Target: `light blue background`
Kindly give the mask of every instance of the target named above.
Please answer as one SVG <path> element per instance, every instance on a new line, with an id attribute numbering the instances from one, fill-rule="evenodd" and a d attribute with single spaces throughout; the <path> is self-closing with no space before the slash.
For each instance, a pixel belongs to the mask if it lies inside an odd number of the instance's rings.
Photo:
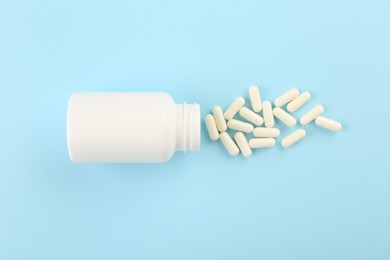
<path id="1" fill-rule="evenodd" d="M 389 139 L 390 5 L 389 1 L 92 1 L 24 1 L 0 0 L 0 259 L 317 259 L 390 259 L 390 194 Z M 344 130 L 336 134 L 311 126 L 306 127 L 309 136 L 290 149 L 276 148 L 258 151 L 249 159 L 229 157 L 220 143 L 211 142 L 202 129 L 202 151 L 198 153 L 177 154 L 171 162 L 164 164 L 74 164 L 69 161 L 66 148 L 65 124 L 67 100 L 70 94 L 77 91 L 167 91 L 178 102 L 197 102 L 201 104 L 203 117 L 216 103 L 225 108 L 239 95 L 247 96 L 247 87 L 254 83 L 260 85 L 264 99 L 271 100 L 292 87 L 310 91 L 314 97 L 297 116 L 316 103 L 325 104 L 326 115 L 344 122 Z"/>

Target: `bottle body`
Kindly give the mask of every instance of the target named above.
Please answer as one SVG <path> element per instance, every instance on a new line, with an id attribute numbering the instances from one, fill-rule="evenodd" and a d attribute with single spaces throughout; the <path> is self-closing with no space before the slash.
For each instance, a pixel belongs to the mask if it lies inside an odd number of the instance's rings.
<path id="1" fill-rule="evenodd" d="M 170 159 L 176 150 L 200 150 L 200 117 L 197 123 L 200 112 L 198 105 L 188 105 L 193 113 L 186 117 L 189 108 L 184 105 L 176 105 L 172 98 L 166 93 L 147 93 L 114 92 L 110 93 L 75 93 L 69 98 L 67 121 L 67 136 L 69 156 L 73 162 L 163 162 Z M 188 127 L 188 121 L 192 122 L 193 127 Z M 197 133 L 189 135 L 189 130 Z"/>

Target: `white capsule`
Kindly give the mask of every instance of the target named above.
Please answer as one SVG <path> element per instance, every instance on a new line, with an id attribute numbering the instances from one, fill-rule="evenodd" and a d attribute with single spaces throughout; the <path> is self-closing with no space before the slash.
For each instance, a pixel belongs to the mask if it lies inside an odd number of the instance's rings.
<path id="1" fill-rule="evenodd" d="M 226 132 L 224 132 L 219 135 L 221 141 L 229 153 L 230 155 L 235 156 L 239 154 L 239 149 L 235 142 L 232 139 Z"/>
<path id="2" fill-rule="evenodd" d="M 302 125 L 306 125 L 315 119 L 319 116 L 324 112 L 324 107 L 321 105 L 317 105 L 314 107 L 305 114 L 300 118 L 300 122 Z"/>
<path id="3" fill-rule="evenodd" d="M 220 106 L 215 106 L 213 109 L 213 114 L 215 121 L 216 124 L 219 131 L 220 132 L 225 132 L 227 130 L 227 126 L 222 110 Z"/>
<path id="4" fill-rule="evenodd" d="M 254 128 L 253 135 L 256 137 L 264 137 L 262 138 L 269 137 L 278 137 L 280 134 L 280 130 L 276 128 L 275 128 L 258 127 Z"/>
<path id="5" fill-rule="evenodd" d="M 276 143 L 275 139 L 273 138 L 253 138 L 249 140 L 249 146 L 252 148 L 262 148 L 271 147 L 275 145 Z"/>
<path id="6" fill-rule="evenodd" d="M 305 130 L 301 128 L 292 133 L 284 138 L 281 143 L 284 148 L 287 148 L 294 144 L 300 140 L 305 137 L 306 133 L 306 131 Z"/>
<path id="7" fill-rule="evenodd" d="M 218 140 L 219 136 L 219 135 L 215 121 L 213 115 L 209 114 L 208 113 L 205 117 L 205 121 L 206 127 L 207 129 L 211 140 L 215 141 Z"/>
<path id="8" fill-rule="evenodd" d="M 297 110 L 308 101 L 311 97 L 310 93 L 308 92 L 303 92 L 297 97 L 289 103 L 288 102 L 287 109 L 290 112 L 294 112 Z"/>
<path id="9" fill-rule="evenodd" d="M 274 118 L 272 110 L 272 104 L 268 101 L 264 101 L 263 104 L 263 114 L 264 122 L 266 127 L 271 128 L 274 126 Z"/>
<path id="10" fill-rule="evenodd" d="M 245 103 L 245 99 L 242 97 L 237 97 L 225 112 L 224 115 L 225 119 L 230 120 L 228 119 L 232 119 L 235 115 L 241 108 Z"/>
<path id="11" fill-rule="evenodd" d="M 242 107 L 239 111 L 240 116 L 244 118 L 254 124 L 258 126 L 261 126 L 264 122 L 263 118 L 259 115 L 246 107 Z"/>
<path id="12" fill-rule="evenodd" d="M 239 120 L 234 119 L 230 119 L 227 124 L 227 126 L 231 129 L 238 131 L 245 132 L 245 133 L 249 133 L 253 132 L 254 126 L 250 124 Z"/>
<path id="13" fill-rule="evenodd" d="M 342 125 L 340 122 L 327 118 L 320 116 L 315 119 L 315 123 L 320 126 L 335 132 L 339 131 L 342 129 Z"/>
<path id="14" fill-rule="evenodd" d="M 291 127 L 295 126 L 296 124 L 296 119 L 291 115 L 279 107 L 275 107 L 273 110 L 273 113 L 275 117 L 276 117 L 288 126 Z"/>
<path id="15" fill-rule="evenodd" d="M 260 93 L 259 89 L 256 85 L 252 85 L 249 89 L 249 95 L 252 106 L 253 111 L 258 112 L 259 112 L 262 110 L 262 106 Z"/>
<path id="16" fill-rule="evenodd" d="M 280 107 L 286 104 L 297 97 L 299 94 L 299 90 L 295 88 L 292 89 L 286 92 L 282 95 L 276 99 L 275 100 L 274 102 L 275 106 Z"/>
<path id="17" fill-rule="evenodd" d="M 234 136 L 234 138 L 238 146 L 242 153 L 245 157 L 248 157 L 252 155 L 252 151 L 245 136 L 242 132 L 237 132 Z"/>

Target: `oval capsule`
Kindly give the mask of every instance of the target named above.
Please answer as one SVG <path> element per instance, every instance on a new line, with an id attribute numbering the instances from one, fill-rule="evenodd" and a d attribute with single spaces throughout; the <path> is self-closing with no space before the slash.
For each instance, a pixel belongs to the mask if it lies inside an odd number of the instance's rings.
<path id="1" fill-rule="evenodd" d="M 249 142 L 249 146 L 252 148 L 265 148 L 274 146 L 276 143 L 275 139 L 273 138 L 251 138 Z"/>
<path id="2" fill-rule="evenodd" d="M 321 105 L 317 105 L 314 107 L 305 114 L 300 118 L 300 122 L 302 125 L 306 125 L 315 119 L 319 116 L 324 112 L 324 107 Z"/>
<path id="3" fill-rule="evenodd" d="M 262 110 L 262 106 L 260 93 L 259 89 L 256 85 L 252 85 L 249 89 L 249 95 L 252 106 L 253 111 L 258 112 L 259 112 Z"/>
<path id="4" fill-rule="evenodd" d="M 281 108 L 279 107 L 275 107 L 273 110 L 273 115 L 285 124 L 290 127 L 292 127 L 296 125 L 296 119 L 291 115 L 285 111 Z"/>
<path id="5" fill-rule="evenodd" d="M 227 124 L 227 126 L 231 129 L 238 131 L 245 132 L 245 133 L 249 133 L 253 132 L 254 126 L 250 124 L 239 120 L 234 119 L 230 119 Z"/>
<path id="6" fill-rule="evenodd" d="M 213 114 L 215 121 L 216 124 L 219 131 L 220 132 L 225 132 L 227 130 L 227 126 L 226 121 L 223 114 L 222 110 L 220 106 L 215 106 L 213 109 Z"/>
<path id="7" fill-rule="evenodd" d="M 306 91 L 302 93 L 297 97 L 289 103 L 288 102 L 287 109 L 290 112 L 294 112 L 300 108 L 302 106 L 311 98 L 311 94 L 308 92 Z"/>
<path id="8" fill-rule="evenodd" d="M 224 132 L 219 135 L 221 141 L 231 156 L 237 156 L 239 153 L 239 149 L 235 142 L 232 139 L 226 132 Z"/>
<path id="9" fill-rule="evenodd" d="M 208 114 L 205 117 L 205 121 L 206 127 L 207 129 L 211 140 L 215 141 L 218 140 L 219 136 L 219 134 L 213 115 L 209 114 Z"/>
<path id="10" fill-rule="evenodd" d="M 336 132 L 341 130 L 342 128 L 342 124 L 339 122 L 328 118 L 322 117 L 324 116 L 320 116 L 315 119 L 315 123 L 319 126 L 323 127 L 329 130 Z"/>
<path id="11" fill-rule="evenodd" d="M 234 138 L 238 146 L 241 151 L 241 153 L 245 156 L 243 157 L 248 157 L 252 155 L 252 151 L 245 136 L 242 132 L 237 132 L 234 136 Z"/>
<path id="12" fill-rule="evenodd" d="M 274 118 L 272 109 L 272 105 L 271 102 L 267 101 L 264 101 L 263 104 L 263 117 L 265 126 L 271 128 L 274 126 Z"/>
<path id="13" fill-rule="evenodd" d="M 228 119 L 226 120 L 232 119 L 245 103 L 245 99 L 242 97 L 237 97 L 225 112 L 224 115 L 225 119 Z"/>
<path id="14" fill-rule="evenodd" d="M 256 137 L 261 137 L 265 138 L 266 137 L 272 137 L 274 138 L 279 136 L 280 134 L 280 130 L 277 128 L 272 128 L 260 127 L 256 127 L 255 129 L 254 127 L 253 135 Z"/>
<path id="15" fill-rule="evenodd" d="M 306 136 L 306 132 L 305 130 L 301 128 L 292 133 L 284 138 L 281 143 L 284 148 L 287 148 L 294 144 Z"/>
<path id="16" fill-rule="evenodd" d="M 286 104 L 297 97 L 299 94 L 299 90 L 297 88 L 293 88 L 286 92 L 282 95 L 276 99 L 275 98 L 274 104 L 275 106 L 280 107 Z"/>
<path id="17" fill-rule="evenodd" d="M 259 115 L 253 111 L 246 107 L 242 107 L 239 111 L 239 115 L 245 119 L 258 126 L 261 126 L 264 122 L 263 118 Z"/>

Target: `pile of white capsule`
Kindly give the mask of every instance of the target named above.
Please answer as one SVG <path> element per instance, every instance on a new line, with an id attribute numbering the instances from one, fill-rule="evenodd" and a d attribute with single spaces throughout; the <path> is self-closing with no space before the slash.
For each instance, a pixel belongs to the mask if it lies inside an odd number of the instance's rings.
<path id="1" fill-rule="evenodd" d="M 301 93 L 295 87 L 274 100 L 274 109 L 270 101 L 263 101 L 262 103 L 259 88 L 253 84 L 249 89 L 249 95 L 251 107 L 244 107 L 245 103 L 245 98 L 241 97 L 237 97 L 224 113 L 220 106 L 216 106 L 212 109 L 212 113 L 205 116 L 205 123 L 211 140 L 217 141 L 219 138 L 231 156 L 236 156 L 241 152 L 243 156 L 248 157 L 252 155 L 252 149 L 261 148 L 265 148 L 275 146 L 276 142 L 275 138 L 280 137 L 280 130 L 275 127 L 275 117 L 289 127 L 293 127 L 297 124 L 297 120 L 290 114 L 296 111 L 306 103 L 312 97 L 308 91 Z M 318 125 L 332 131 L 336 132 L 342 130 L 342 124 L 334 120 L 321 116 L 324 112 L 324 107 L 321 105 L 315 105 L 299 119 L 300 125 L 306 125 L 313 121 Z M 306 130 L 300 127 L 299 129 L 286 136 L 282 139 L 281 144 L 284 148 L 288 148 L 306 136 Z M 234 139 L 226 132 L 229 129 L 235 130 Z M 246 121 L 233 118 L 238 114 Z M 249 141 L 245 134 L 253 134 Z M 262 111 L 262 115 L 258 114 Z"/>

